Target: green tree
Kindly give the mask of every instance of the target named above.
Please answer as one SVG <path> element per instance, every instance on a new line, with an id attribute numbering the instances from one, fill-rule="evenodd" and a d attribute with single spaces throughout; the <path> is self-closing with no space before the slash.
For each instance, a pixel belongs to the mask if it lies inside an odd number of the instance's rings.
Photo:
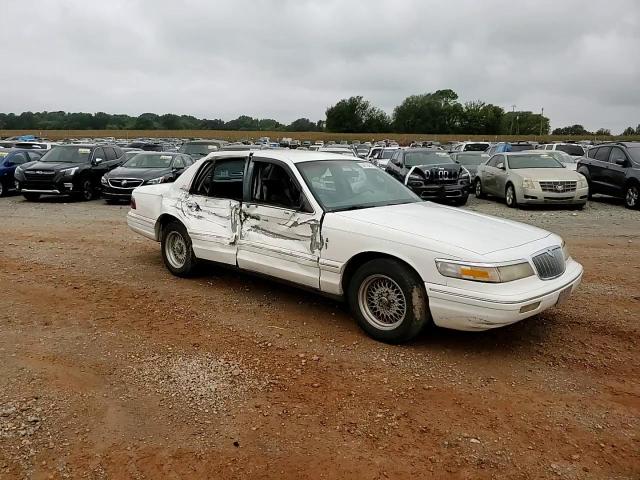
<path id="1" fill-rule="evenodd" d="M 528 111 L 518 111 L 514 112 L 507 112 L 502 116 L 501 121 L 500 134 L 505 135 L 537 135 L 541 133 L 544 135 L 548 134 L 550 130 L 550 122 L 547 117 Z"/>
<path id="2" fill-rule="evenodd" d="M 611 134 L 611 133 L 610 129 L 600 128 L 595 133 L 595 135 L 602 136 L 610 136 Z"/>
<path id="3" fill-rule="evenodd" d="M 453 90 L 447 89 L 430 93 L 409 96 L 398 106 L 394 109 L 393 120 L 394 128 L 397 132 L 410 133 L 454 133 L 459 130 L 463 114 L 463 106 L 457 101 L 458 96 Z"/>
<path id="4" fill-rule="evenodd" d="M 298 132 L 308 132 L 316 130 L 316 123 L 312 122 L 307 118 L 300 118 L 295 120 L 289 125 L 286 128 L 287 131 Z"/>
<path id="5" fill-rule="evenodd" d="M 371 105 L 369 101 L 364 100 L 362 96 L 354 96 L 347 99 L 340 100 L 337 104 L 330 107 L 326 110 L 326 121 L 325 126 L 327 131 L 341 133 L 382 132 L 389 131 L 390 125 L 388 116 L 380 109 Z"/>
<path id="6" fill-rule="evenodd" d="M 622 132 L 622 136 L 634 136 L 636 133 L 635 129 L 632 127 L 628 127 Z"/>
<path id="7" fill-rule="evenodd" d="M 554 135 L 591 135 L 591 132 L 587 131 L 582 125 L 576 124 L 575 125 L 559 128 L 554 129 L 552 133 Z"/>

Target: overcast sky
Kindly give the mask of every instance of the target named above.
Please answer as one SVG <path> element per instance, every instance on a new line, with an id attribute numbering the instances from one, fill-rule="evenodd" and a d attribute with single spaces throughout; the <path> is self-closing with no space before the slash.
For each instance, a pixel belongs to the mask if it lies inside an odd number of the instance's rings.
<path id="1" fill-rule="evenodd" d="M 640 0 L 517 0 L 360 0 L 106 0 L 2 0 L 0 35 L 0 111 L 7 112 L 54 110 L 139 114 L 144 112 L 185 114 L 229 120 L 241 114 L 289 122 L 297 118 L 323 119 L 326 107 L 350 95 L 361 95 L 389 113 L 407 96 L 452 87 L 463 101 L 479 99 L 511 109 L 540 111 L 543 106 L 554 127 L 580 123 L 589 129 L 608 128 L 615 132 L 640 123 Z"/>

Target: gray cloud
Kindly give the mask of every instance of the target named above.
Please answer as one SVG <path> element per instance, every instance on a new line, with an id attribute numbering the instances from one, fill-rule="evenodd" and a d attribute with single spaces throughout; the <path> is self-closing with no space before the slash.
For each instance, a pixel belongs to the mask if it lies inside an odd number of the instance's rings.
<path id="1" fill-rule="evenodd" d="M 189 0 L 181 2 L 158 0 L 112 0 L 108 3 L 73 0 L 4 0 L 0 60 L 4 67 L 0 83 L 3 111 L 46 110 L 101 111 L 137 114 L 147 111 L 185 113 L 202 117 L 230 119 L 242 114 L 290 121 L 298 117 L 323 118 L 326 107 L 347 96 L 360 94 L 389 112 L 408 95 L 448 88 L 456 90 L 463 101 L 480 99 L 503 106 L 538 111 L 542 106 L 555 127 L 581 122 L 589 129 L 604 127 L 617 131 L 640 122 L 640 3 L 636 0 L 612 0 L 606 4 L 576 0 L 551 1 L 455 0 L 444 2 L 412 0 L 327 1 L 295 0 Z"/>

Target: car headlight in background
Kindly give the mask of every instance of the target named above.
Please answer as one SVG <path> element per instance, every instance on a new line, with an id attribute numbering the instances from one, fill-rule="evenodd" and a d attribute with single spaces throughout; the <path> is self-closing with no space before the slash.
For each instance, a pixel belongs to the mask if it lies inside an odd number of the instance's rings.
<path id="1" fill-rule="evenodd" d="M 436 265 L 439 272 L 444 276 L 452 278 L 491 283 L 501 283 L 508 282 L 528 277 L 534 275 L 533 267 L 527 262 L 523 262 L 510 265 L 498 265 L 494 266 L 483 264 L 481 265 L 469 263 L 469 264 L 454 261 L 436 260 Z"/>
<path id="2" fill-rule="evenodd" d="M 145 181 L 146 186 L 147 185 L 151 185 L 163 183 L 167 181 L 171 177 L 164 175 L 166 176 L 163 176 L 152 179 Z"/>
<path id="3" fill-rule="evenodd" d="M 73 168 L 69 168 L 61 170 L 59 171 L 66 177 L 70 177 L 74 175 L 78 169 L 80 167 L 71 167 Z"/>
<path id="4" fill-rule="evenodd" d="M 101 179 L 101 184 L 105 186 L 109 185 L 108 184 L 108 182 L 105 176 L 102 176 Z"/>
<path id="5" fill-rule="evenodd" d="M 14 174 L 17 173 L 22 173 L 24 170 L 22 166 L 20 165 L 18 165 L 15 170 L 14 173 Z"/>
<path id="6" fill-rule="evenodd" d="M 536 187 L 535 182 L 532 180 L 528 178 L 523 178 L 522 181 L 522 187 L 525 189 L 535 189 Z"/>
<path id="7" fill-rule="evenodd" d="M 587 188 L 588 186 L 588 182 L 586 178 L 584 176 L 580 175 L 581 178 L 578 180 L 577 187 L 580 188 Z"/>

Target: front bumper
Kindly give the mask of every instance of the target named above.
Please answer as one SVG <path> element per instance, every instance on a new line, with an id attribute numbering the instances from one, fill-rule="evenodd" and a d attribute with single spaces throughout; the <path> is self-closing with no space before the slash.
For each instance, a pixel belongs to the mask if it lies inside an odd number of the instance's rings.
<path id="1" fill-rule="evenodd" d="M 101 193 L 104 198 L 112 200 L 130 200 L 134 188 L 129 189 L 127 188 L 116 188 L 102 184 L 101 187 Z"/>
<path id="2" fill-rule="evenodd" d="M 511 293 L 512 287 L 509 283 L 497 284 L 494 293 L 472 291 L 454 287 L 427 283 L 425 284 L 429 300 L 429 306 L 434 323 L 440 327 L 468 331 L 476 331 L 492 329 L 512 324 L 540 313 L 566 299 L 580 284 L 584 268 L 577 262 L 570 260 L 563 275 L 553 280 L 545 281 L 537 279 L 537 287 L 526 291 L 521 290 Z"/>
<path id="3" fill-rule="evenodd" d="M 62 179 L 58 181 L 31 181 L 27 180 L 21 181 L 16 180 L 16 189 L 21 193 L 35 193 L 51 195 L 70 195 L 77 191 L 72 179 Z"/>
<path id="4" fill-rule="evenodd" d="M 566 192 L 548 192 L 537 189 L 523 189 L 522 194 L 518 196 L 518 202 L 521 204 L 559 204 L 584 205 L 588 199 L 588 187 L 579 188 L 574 191 Z"/>

